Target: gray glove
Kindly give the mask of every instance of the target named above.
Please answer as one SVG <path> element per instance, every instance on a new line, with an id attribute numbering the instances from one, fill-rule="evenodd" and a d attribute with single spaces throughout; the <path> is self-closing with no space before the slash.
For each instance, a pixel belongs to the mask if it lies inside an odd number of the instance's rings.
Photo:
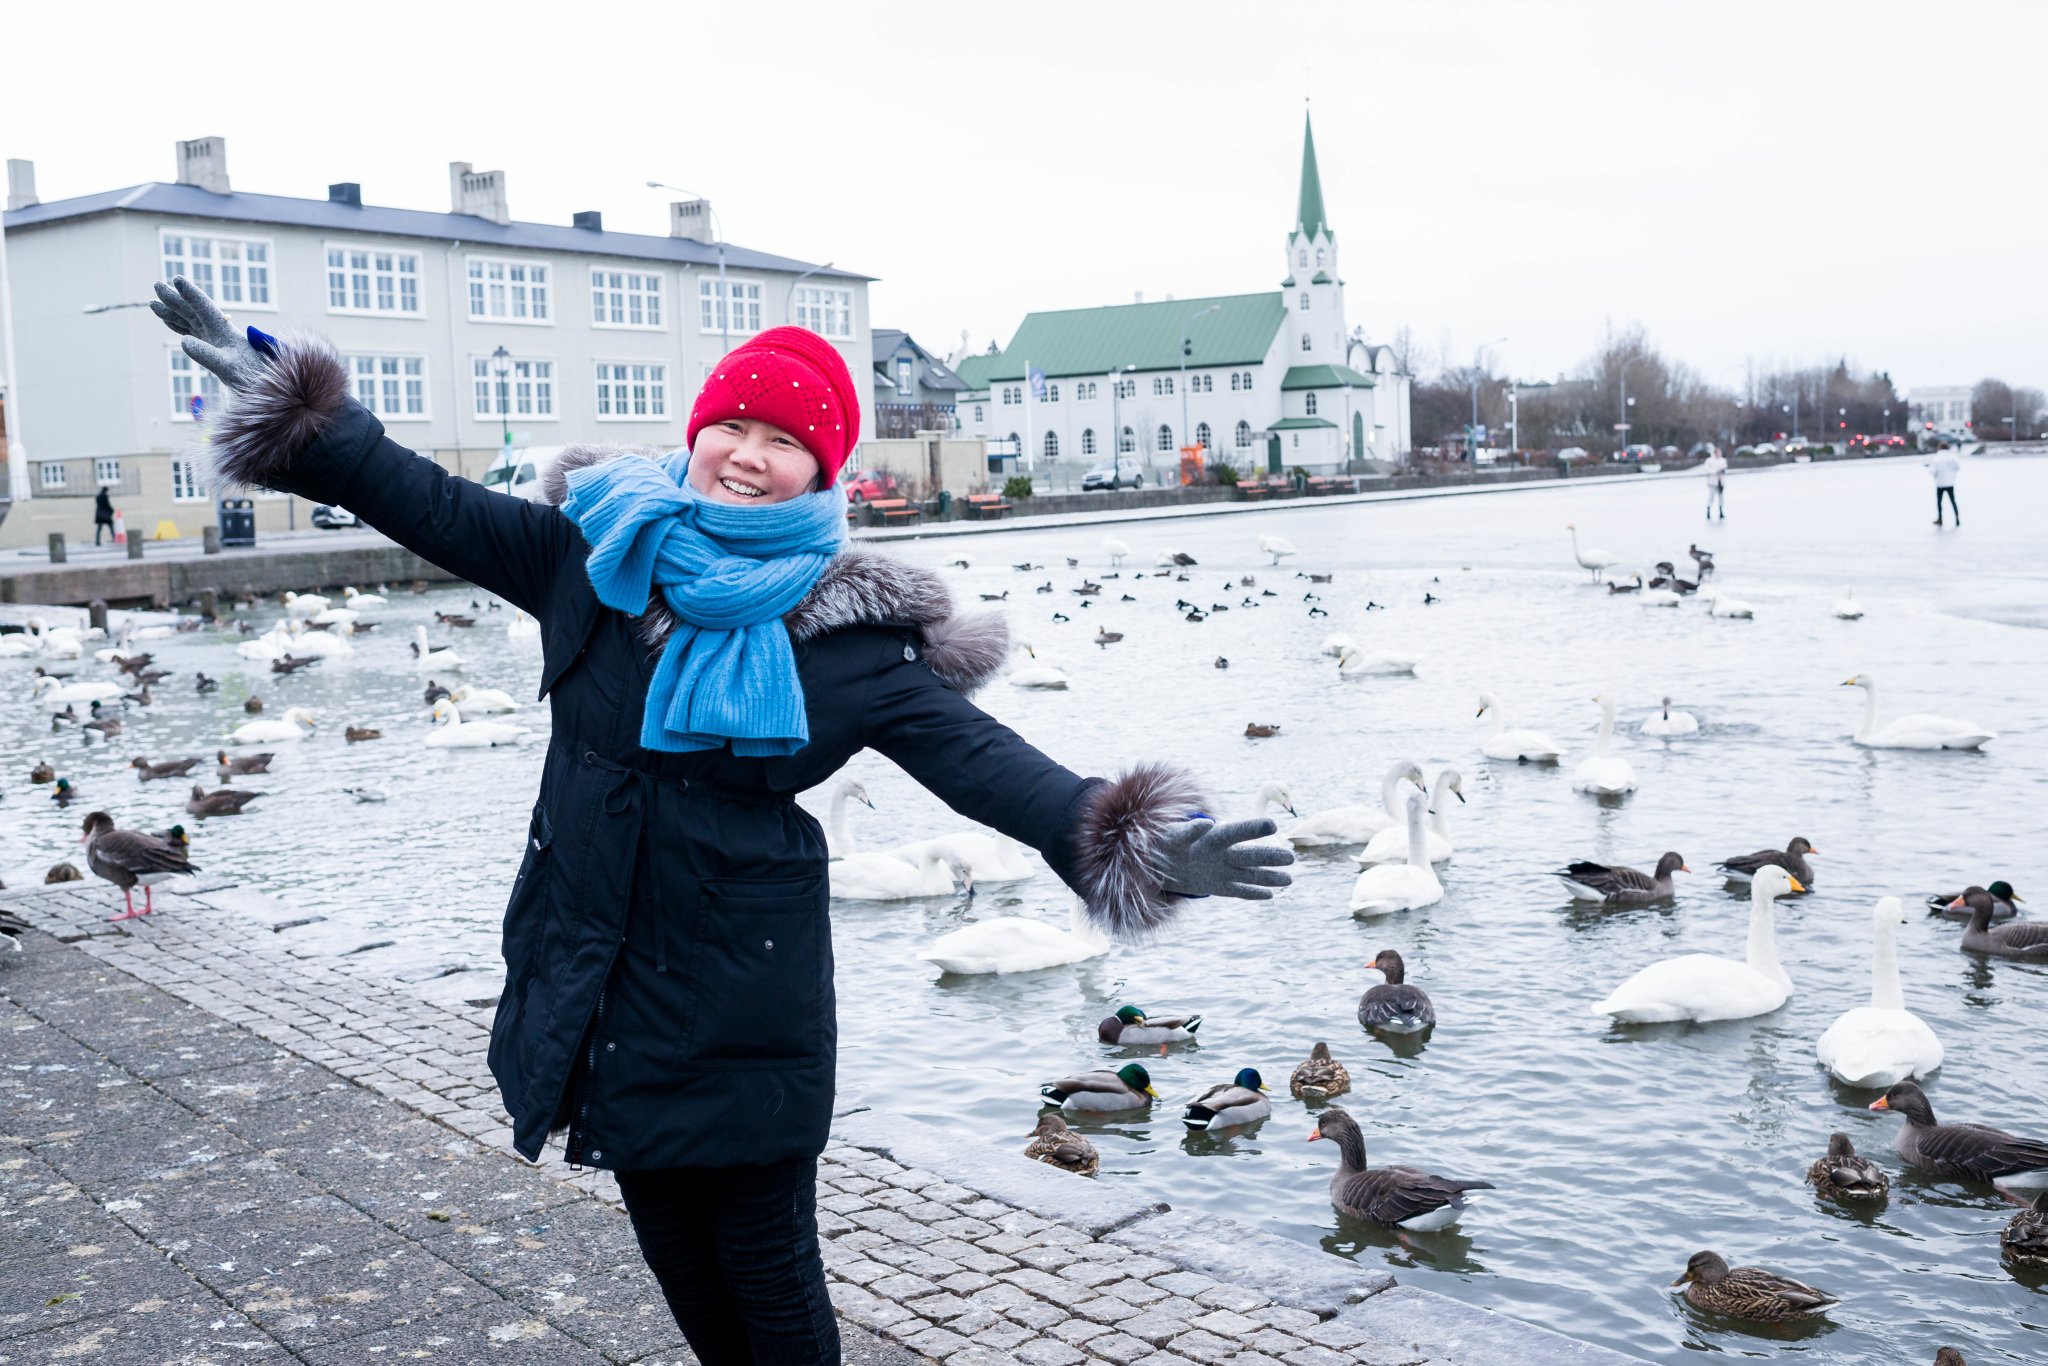
<path id="1" fill-rule="evenodd" d="M 191 359 L 217 376 L 232 391 L 246 390 L 267 367 L 266 357 L 239 332 L 203 291 L 181 275 L 168 282 L 158 281 L 154 287 L 158 300 L 149 307 L 174 332 L 182 336 L 181 348 Z"/>
<path id="2" fill-rule="evenodd" d="M 1278 826 L 1265 819 L 1220 823 L 1203 819 L 1172 824 L 1163 831 L 1165 874 L 1162 887 L 1170 893 L 1185 896 L 1215 895 L 1250 900 L 1272 899 L 1270 888 L 1291 886 L 1291 876 L 1273 869 L 1296 862 L 1291 849 L 1241 843 L 1274 834 Z"/>

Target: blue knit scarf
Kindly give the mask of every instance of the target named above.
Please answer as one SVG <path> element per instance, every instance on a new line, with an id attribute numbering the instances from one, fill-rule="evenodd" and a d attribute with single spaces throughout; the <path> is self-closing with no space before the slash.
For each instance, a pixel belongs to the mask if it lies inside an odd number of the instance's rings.
<path id="1" fill-rule="evenodd" d="M 592 547 L 585 568 L 599 601 L 624 613 L 644 613 L 654 586 L 681 622 L 665 644 L 646 698 L 640 744 L 650 751 L 685 752 L 731 746 L 741 756 L 790 755 L 809 740 L 804 698 L 791 643 L 781 618 L 808 594 L 845 538 L 845 495 L 835 486 L 761 508 L 724 504 L 704 497 L 687 483 L 688 451 L 677 451 L 660 462 L 629 457 L 571 471 L 563 509 Z"/>

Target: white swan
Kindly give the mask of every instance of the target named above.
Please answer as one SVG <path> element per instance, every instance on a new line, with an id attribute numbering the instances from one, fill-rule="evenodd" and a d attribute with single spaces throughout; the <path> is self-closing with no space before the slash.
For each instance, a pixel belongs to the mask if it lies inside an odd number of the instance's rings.
<path id="1" fill-rule="evenodd" d="M 1344 650 L 1356 648 L 1356 643 L 1352 637 L 1343 633 L 1333 633 L 1325 638 L 1319 650 L 1325 656 L 1340 657 Z"/>
<path id="2" fill-rule="evenodd" d="M 1683 711 L 1673 712 L 1670 708 L 1670 697 L 1662 698 L 1662 708 L 1660 714 L 1644 720 L 1639 727 L 1641 733 L 1653 736 L 1671 736 L 1696 733 L 1699 729 L 1697 720 L 1692 714 Z"/>
<path id="3" fill-rule="evenodd" d="M 1349 903 L 1355 918 L 1364 918 L 1431 905 L 1443 897 L 1442 885 L 1430 865 L 1423 821 L 1424 795 L 1420 792 L 1408 794 L 1406 805 L 1407 862 L 1386 863 L 1363 869 L 1355 883 Z"/>
<path id="4" fill-rule="evenodd" d="M 303 707 L 289 708 L 280 718 L 248 722 L 231 733 L 227 738 L 229 744 L 244 745 L 302 741 L 310 731 L 300 729 L 299 722 L 310 728 L 317 724 L 312 713 Z"/>
<path id="5" fill-rule="evenodd" d="M 36 679 L 32 687 L 32 701 L 40 702 L 54 711 L 79 703 L 110 700 L 121 695 L 122 687 L 118 684 L 103 682 L 64 682 L 54 677 L 44 676 Z"/>
<path id="6" fill-rule="evenodd" d="M 1561 756 L 1561 747 L 1546 734 L 1529 729 L 1505 729 L 1503 708 L 1498 698 L 1490 693 L 1482 693 L 1479 699 L 1479 718 L 1491 712 L 1493 717 L 1491 733 L 1481 746 L 1483 755 L 1493 760 L 1544 763 L 1556 763 Z"/>
<path id="7" fill-rule="evenodd" d="M 515 616 L 507 623 L 506 630 L 507 638 L 513 640 L 538 639 L 541 633 L 540 623 L 520 610 L 515 609 Z"/>
<path id="8" fill-rule="evenodd" d="M 380 595 L 363 593 L 352 586 L 345 586 L 343 590 L 345 604 L 347 608 L 358 611 L 366 609 L 382 608 L 388 605 L 386 598 Z"/>
<path id="9" fill-rule="evenodd" d="M 1904 1007 L 1896 954 L 1896 926 L 1905 920 L 1898 897 L 1885 897 L 1877 901 L 1873 917 L 1874 940 L 1870 1005 L 1849 1010 L 1837 1018 L 1816 1043 L 1816 1057 L 1839 1081 L 1862 1089 L 1885 1089 L 1904 1079 L 1924 1077 L 1942 1064 L 1944 1048 L 1928 1026 Z"/>
<path id="10" fill-rule="evenodd" d="M 874 805 L 861 780 L 845 776 L 834 785 L 828 805 L 828 818 L 825 829 L 829 859 L 847 858 L 857 852 L 857 846 L 848 823 L 846 806 L 849 799 L 857 800 L 872 810 Z"/>
<path id="11" fill-rule="evenodd" d="M 1900 717 L 1881 728 L 1877 725 L 1877 703 L 1874 676 L 1867 673 L 1852 677 L 1840 686 L 1859 686 L 1867 692 L 1863 721 L 1854 735 L 1854 744 L 1871 748 L 1974 750 L 1996 738 L 1996 734 L 1959 720 L 1928 714 L 1917 714 Z"/>
<path id="12" fill-rule="evenodd" d="M 1646 607 L 1678 607 L 1683 603 L 1683 596 L 1674 591 L 1667 589 L 1646 589 L 1638 596 L 1639 605 Z"/>
<path id="13" fill-rule="evenodd" d="M 1779 963 L 1774 938 L 1774 899 L 1803 887 L 1782 869 L 1769 864 L 1758 871 L 1752 883 L 1752 902 L 1746 962 L 1699 953 L 1658 961 L 1636 973 L 1590 1011 L 1596 1015 L 1606 1014 L 1622 1023 L 1648 1023 L 1690 1020 L 1703 1022 L 1747 1018 L 1779 1009 L 1795 990 Z"/>
<path id="14" fill-rule="evenodd" d="M 425 746 L 436 748 L 477 748 L 521 744 L 529 733 L 528 729 L 507 723 L 487 721 L 464 722 L 459 709 L 447 698 L 435 703 L 432 713 L 437 724 L 424 741 Z"/>
<path id="15" fill-rule="evenodd" d="M 1123 540 L 1114 536 L 1104 536 L 1100 546 L 1109 556 L 1113 567 L 1120 566 L 1123 559 L 1133 553 L 1132 548 Z"/>
<path id="16" fill-rule="evenodd" d="M 283 595 L 283 601 L 287 614 L 297 616 L 308 616 L 326 609 L 331 603 L 327 597 L 312 594 L 302 595 L 287 590 Z"/>
<path id="17" fill-rule="evenodd" d="M 1353 645 L 1340 649 L 1338 669 L 1340 677 L 1384 676 L 1389 675 L 1412 675 L 1418 662 L 1418 658 L 1387 652 L 1365 653 Z"/>
<path id="18" fill-rule="evenodd" d="M 1272 557 L 1272 563 L 1277 566 L 1283 557 L 1294 555 L 1299 553 L 1293 545 L 1282 537 L 1271 535 L 1262 535 L 1259 540 L 1259 549 Z"/>
<path id="19" fill-rule="evenodd" d="M 1430 790 L 1430 827 L 1424 836 L 1428 860 L 1431 864 L 1446 862 L 1454 856 L 1454 845 L 1449 835 L 1447 819 L 1448 799 L 1454 796 L 1462 803 L 1462 777 L 1455 769 L 1447 768 L 1440 771 Z M 1407 831 L 1390 827 L 1374 835 L 1360 854 L 1352 856 L 1362 865 L 1386 864 L 1405 859 L 1408 855 Z"/>
<path id="20" fill-rule="evenodd" d="M 1580 566 L 1591 571 L 1593 579 L 1596 583 L 1602 578 L 1604 571 L 1617 562 L 1618 557 L 1609 552 L 1598 549 L 1581 550 L 1578 541 L 1575 524 L 1568 524 L 1567 530 L 1571 532 L 1574 557 Z"/>
<path id="21" fill-rule="evenodd" d="M 1403 808 L 1400 803 L 1400 784 L 1409 782 L 1419 789 L 1423 788 L 1423 771 L 1411 760 L 1399 760 L 1390 765 L 1381 782 L 1381 805 L 1378 809 L 1359 805 L 1338 807 L 1312 813 L 1284 833 L 1284 838 L 1296 848 L 1365 843 L 1381 830 L 1394 826 L 1403 819 Z"/>
<path id="22" fill-rule="evenodd" d="M 1068 690 L 1069 678 L 1058 669 L 1036 663 L 1035 649 L 1029 641 L 1014 639 L 1007 681 L 1014 687 L 1043 690 Z"/>
<path id="23" fill-rule="evenodd" d="M 831 898 L 838 900 L 902 900 L 952 894 L 956 877 L 971 896 L 974 880 L 972 868 L 954 854 L 927 847 L 916 867 L 884 854 L 855 854 L 827 863 Z"/>
<path id="24" fill-rule="evenodd" d="M 37 617 L 30 617 L 25 631 L 0 635 L 0 658 L 17 658 L 33 656 L 42 653 L 45 647 L 44 623 Z"/>
<path id="25" fill-rule="evenodd" d="M 292 639 L 284 621 L 280 620 L 273 628 L 257 638 L 239 643 L 236 647 L 236 653 L 242 658 L 258 662 L 268 662 L 284 658 L 289 651 Z"/>
<path id="26" fill-rule="evenodd" d="M 1268 819 L 1273 806 L 1277 805 L 1290 816 L 1299 819 L 1298 814 L 1292 803 L 1291 794 L 1285 782 L 1271 781 L 1262 785 L 1255 795 L 1253 807 L 1247 819 L 1256 820 Z M 1288 843 L 1287 835 L 1277 831 L 1273 834 L 1255 839 L 1250 843 L 1265 845 L 1284 846 Z"/>
<path id="27" fill-rule="evenodd" d="M 462 658 L 450 647 L 434 647 L 429 643 L 425 625 L 415 625 L 414 651 L 416 667 L 422 670 L 460 670 L 465 666 Z"/>
<path id="28" fill-rule="evenodd" d="M 465 684 L 452 692 L 447 700 L 453 703 L 464 720 L 468 721 L 475 717 L 514 712 L 521 705 L 503 690 L 481 688 Z"/>
<path id="29" fill-rule="evenodd" d="M 1602 707 L 1602 716 L 1594 754 L 1579 765 L 1574 774 L 1573 783 L 1574 790 L 1604 795 L 1613 795 L 1633 791 L 1638 787 L 1632 767 L 1626 760 L 1612 755 L 1611 751 L 1617 704 L 1610 694 L 1601 694 L 1592 699 Z"/>
<path id="30" fill-rule="evenodd" d="M 940 937 L 919 955 L 944 972 L 963 975 L 999 974 L 1032 971 L 1082 961 L 1108 952 L 1112 943 L 1089 918 L 1081 898 L 1073 897 L 1066 930 L 1039 920 L 1009 915 L 975 923 Z"/>
<path id="31" fill-rule="evenodd" d="M 1735 619 L 1750 619 L 1754 617 L 1754 610 L 1749 604 L 1728 596 L 1717 589 L 1710 589 L 1703 597 L 1711 616 Z"/>
<path id="32" fill-rule="evenodd" d="M 352 608 L 344 607 L 339 608 L 331 607 L 322 610 L 307 618 L 308 623 L 314 625 L 352 625 L 362 614 Z"/>
<path id="33" fill-rule="evenodd" d="M 1841 619 L 1852 620 L 1860 619 L 1864 613 L 1863 609 L 1853 596 L 1853 587 L 1845 588 L 1842 598 L 1835 603 L 1832 609 L 1833 615 Z"/>
<path id="34" fill-rule="evenodd" d="M 973 882 L 991 884 L 1021 881 L 1030 878 L 1036 871 L 1026 858 L 1020 846 L 1010 837 L 1002 833 L 975 830 L 959 832 L 905 844 L 887 851 L 888 856 L 910 865 L 920 865 L 927 849 L 941 856 L 951 855 L 972 870 Z"/>
<path id="35" fill-rule="evenodd" d="M 43 638 L 43 653 L 58 659 L 76 659 L 82 656 L 84 636 L 74 627 L 56 627 L 45 632 Z"/>
<path id="36" fill-rule="evenodd" d="M 345 637 L 353 632 L 351 627 L 345 623 L 330 631 L 309 631 L 298 627 L 295 622 L 287 637 L 285 653 L 300 657 L 308 656 L 330 658 L 354 655 L 355 649 Z"/>

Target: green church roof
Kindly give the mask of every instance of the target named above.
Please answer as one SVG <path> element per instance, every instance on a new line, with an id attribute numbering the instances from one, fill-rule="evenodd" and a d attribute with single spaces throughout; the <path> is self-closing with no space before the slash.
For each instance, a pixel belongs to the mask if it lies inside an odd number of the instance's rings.
<path id="1" fill-rule="evenodd" d="M 1313 140 L 1312 119 L 1305 116 L 1304 144 L 1300 185 L 1300 197 L 1297 218 L 1297 231 L 1313 239 L 1319 232 L 1326 233 L 1334 240 L 1334 232 L 1329 230 L 1326 219 L 1318 167 Z"/>
<path id="2" fill-rule="evenodd" d="M 1267 430 L 1278 431 L 1337 428 L 1338 424 L 1320 417 L 1285 418 L 1272 423 Z"/>
<path id="3" fill-rule="evenodd" d="M 1331 283 L 1331 278 L 1326 271 L 1318 270 L 1312 278 L 1311 283 L 1320 285 Z"/>
<path id="4" fill-rule="evenodd" d="M 1286 372 L 1281 385 L 1283 391 L 1348 387 L 1375 388 L 1375 380 L 1344 365 L 1293 366 Z"/>
<path id="5" fill-rule="evenodd" d="M 954 368 L 954 373 L 972 390 L 982 390 L 988 388 L 987 373 L 1001 358 L 999 354 L 985 353 L 966 357 Z"/>
<path id="6" fill-rule="evenodd" d="M 1002 354 L 980 375 L 963 370 L 962 378 L 981 385 L 1025 378 L 1026 363 L 1050 376 L 1101 375 L 1130 365 L 1141 371 L 1175 370 L 1181 366 L 1180 342 L 1184 323 L 1192 346 L 1187 365 L 1202 368 L 1264 362 L 1285 317 L 1284 305 L 1278 292 L 1032 313 L 1027 316 Z M 1213 304 L 1219 311 L 1194 317 Z"/>

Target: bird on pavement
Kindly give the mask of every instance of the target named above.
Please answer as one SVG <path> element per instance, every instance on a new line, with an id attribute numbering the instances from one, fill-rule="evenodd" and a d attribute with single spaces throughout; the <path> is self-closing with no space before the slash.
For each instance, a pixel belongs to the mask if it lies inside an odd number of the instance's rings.
<path id="1" fill-rule="evenodd" d="M 126 912 L 109 919 L 122 920 L 153 912 L 153 885 L 168 878 L 198 871 L 177 848 L 154 836 L 138 831 L 117 829 L 111 814 L 97 810 L 85 817 L 81 839 L 91 872 L 123 889 Z M 132 889 L 139 884 L 145 888 L 145 909 L 136 913 L 132 904 Z"/>

